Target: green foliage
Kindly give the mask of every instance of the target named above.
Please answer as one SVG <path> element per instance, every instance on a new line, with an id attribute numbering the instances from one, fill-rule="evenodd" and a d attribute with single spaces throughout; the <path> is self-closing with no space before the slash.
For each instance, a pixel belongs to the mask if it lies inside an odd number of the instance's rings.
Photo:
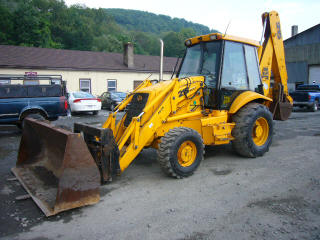
<path id="1" fill-rule="evenodd" d="M 0 44 L 13 44 L 15 43 L 11 40 L 12 38 L 11 34 L 13 33 L 13 18 L 12 14 L 8 11 L 8 9 L 0 5 Z"/>
<path id="2" fill-rule="evenodd" d="M 200 35 L 207 34 L 216 30 L 211 30 L 206 26 L 199 24 L 186 21 L 185 19 L 173 18 L 163 15 L 159 15 L 147 12 L 135 10 L 117 9 L 105 9 L 106 12 L 114 17 L 115 21 L 129 30 L 139 31 L 146 32 L 150 32 L 158 35 L 164 32 L 170 32 L 168 31 L 179 32 L 185 28 L 189 28 L 193 29 L 196 35 Z"/>
<path id="3" fill-rule="evenodd" d="M 210 32 L 209 28 L 202 25 L 189 22 L 183 19 L 173 18 L 163 15 L 158 15 L 141 11 L 118 9 L 91 9 L 81 5 L 74 5 L 67 7 L 63 0 L 0 0 L 0 44 L 31 46 L 39 47 L 95 51 L 116 52 L 123 52 L 123 44 L 129 41 L 134 43 L 136 54 L 153 55 L 159 55 L 160 49 L 159 38 L 163 38 L 165 45 L 165 56 L 180 56 L 184 50 L 184 40 L 190 37 Z"/>
<path id="4" fill-rule="evenodd" d="M 13 14 L 13 18 L 14 32 L 18 34 L 12 34 L 13 41 L 18 45 L 41 47 L 50 47 L 51 39 L 51 33 L 49 27 L 49 22 L 46 15 L 42 15 L 35 7 L 30 7 L 26 0 L 26 3 L 21 3 Z"/>
<path id="5" fill-rule="evenodd" d="M 163 38 L 164 43 L 166 47 L 165 46 L 164 55 L 166 56 L 175 57 L 177 56 L 182 57 L 183 54 L 185 50 L 185 46 L 184 44 L 185 40 L 192 37 L 196 35 L 195 31 L 193 29 L 189 28 L 184 28 L 179 32 L 172 32 L 172 31 L 166 34 Z"/>

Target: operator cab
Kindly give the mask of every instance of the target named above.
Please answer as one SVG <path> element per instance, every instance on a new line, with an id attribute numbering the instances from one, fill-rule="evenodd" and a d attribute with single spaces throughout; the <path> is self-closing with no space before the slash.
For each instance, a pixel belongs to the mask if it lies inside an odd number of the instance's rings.
<path id="1" fill-rule="evenodd" d="M 227 110 L 230 108 L 231 104 L 236 97 L 243 92 L 248 90 L 263 94 L 263 90 L 259 68 L 257 50 L 258 44 L 253 41 L 227 36 L 223 36 L 217 33 L 202 36 L 186 40 L 185 44 L 187 47 L 183 60 L 177 75 L 178 78 L 183 78 L 195 76 L 204 76 L 205 80 L 204 97 L 204 104 L 206 108 L 214 109 Z"/>

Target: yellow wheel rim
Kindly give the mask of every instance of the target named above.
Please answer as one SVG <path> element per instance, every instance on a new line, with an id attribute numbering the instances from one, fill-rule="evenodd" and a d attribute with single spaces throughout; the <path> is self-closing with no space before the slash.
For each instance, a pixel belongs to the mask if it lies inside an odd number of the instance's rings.
<path id="1" fill-rule="evenodd" d="M 253 138 L 254 143 L 258 146 L 261 146 L 265 144 L 268 138 L 269 134 L 269 126 L 268 122 L 265 118 L 261 117 L 257 119 L 253 128 L 252 136 Z"/>
<path id="2" fill-rule="evenodd" d="M 182 143 L 178 150 L 177 155 L 178 160 L 179 164 L 183 167 L 187 167 L 191 165 L 195 162 L 197 154 L 197 149 L 195 144 L 191 141 L 186 141 Z"/>

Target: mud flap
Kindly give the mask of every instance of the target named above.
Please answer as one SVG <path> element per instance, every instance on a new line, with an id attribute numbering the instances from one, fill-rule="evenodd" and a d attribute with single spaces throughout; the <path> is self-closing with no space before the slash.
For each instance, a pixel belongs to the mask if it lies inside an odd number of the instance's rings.
<path id="1" fill-rule="evenodd" d="M 15 175 L 23 186 L 47 217 L 66 210 L 83 206 L 97 203 L 100 198 L 99 188 L 100 184 L 100 175 L 99 170 L 81 134 L 75 133 L 53 126 L 49 123 L 29 118 L 26 118 L 19 149 L 18 158 L 16 165 L 12 170 Z"/>

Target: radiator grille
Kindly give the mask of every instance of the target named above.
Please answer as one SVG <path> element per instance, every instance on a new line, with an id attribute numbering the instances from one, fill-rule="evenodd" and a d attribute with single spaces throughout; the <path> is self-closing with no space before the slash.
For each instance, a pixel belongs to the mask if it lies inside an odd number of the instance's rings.
<path id="1" fill-rule="evenodd" d="M 138 116 L 143 110 L 147 102 L 149 94 L 147 93 L 136 93 L 132 98 L 131 102 L 128 105 L 126 110 L 127 116 L 125 120 L 124 125 L 126 127 L 128 127 L 131 122 L 132 118 Z"/>

